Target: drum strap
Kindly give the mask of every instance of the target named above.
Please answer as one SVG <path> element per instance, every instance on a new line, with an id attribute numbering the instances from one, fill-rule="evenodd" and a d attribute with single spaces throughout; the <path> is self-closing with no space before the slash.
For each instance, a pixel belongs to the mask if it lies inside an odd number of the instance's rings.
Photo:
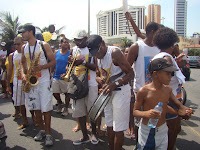
<path id="1" fill-rule="evenodd" d="M 121 72 L 118 74 L 110 77 L 109 81 L 112 82 L 116 80 L 114 79 L 116 79 L 122 75 L 124 73 L 122 72 Z"/>

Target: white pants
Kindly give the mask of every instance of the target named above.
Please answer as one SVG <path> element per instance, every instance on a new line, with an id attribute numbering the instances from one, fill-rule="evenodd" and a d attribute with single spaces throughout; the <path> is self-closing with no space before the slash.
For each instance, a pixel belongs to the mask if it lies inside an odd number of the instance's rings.
<path id="1" fill-rule="evenodd" d="M 31 91 L 29 93 L 25 93 L 26 100 L 27 104 L 29 110 L 41 110 L 43 112 L 47 112 L 53 110 L 52 98 L 52 94 L 50 90 L 50 82 L 48 81 L 40 83 L 39 84 L 33 87 L 31 87 Z"/>
<path id="2" fill-rule="evenodd" d="M 13 86 L 13 97 L 12 98 L 14 102 L 14 106 L 26 105 L 25 104 L 25 93 L 22 91 L 21 80 L 19 80 L 18 83 L 14 83 Z"/>
<path id="3" fill-rule="evenodd" d="M 123 131 L 128 129 L 129 127 L 130 109 L 130 97 L 131 99 L 130 85 L 128 84 L 125 85 L 118 88 L 121 88 L 121 90 L 115 91 L 112 92 L 112 96 L 105 108 L 104 110 L 105 116 L 105 121 L 107 126 L 109 127 L 113 127 L 113 130 L 116 131 Z"/>

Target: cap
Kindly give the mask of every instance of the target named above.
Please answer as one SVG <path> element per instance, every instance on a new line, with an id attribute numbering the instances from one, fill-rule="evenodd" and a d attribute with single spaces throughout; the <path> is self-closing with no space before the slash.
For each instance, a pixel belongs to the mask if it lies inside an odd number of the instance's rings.
<path id="1" fill-rule="evenodd" d="M 85 30 L 78 30 L 78 32 L 77 30 L 73 36 L 74 39 L 84 39 L 82 38 L 87 37 L 87 34 Z"/>
<path id="2" fill-rule="evenodd" d="M 1 46 L 5 47 L 6 43 L 5 42 L 1 42 Z"/>
<path id="3" fill-rule="evenodd" d="M 23 33 L 27 31 L 35 31 L 35 27 L 34 26 L 29 24 L 26 24 L 21 27 L 23 28 L 19 30 L 18 33 Z"/>
<path id="4" fill-rule="evenodd" d="M 168 72 L 178 71 L 178 69 L 174 67 L 173 66 L 170 62 L 163 58 L 159 58 L 152 60 L 149 65 L 148 68 L 148 70 L 151 74 L 155 71 L 160 71 L 160 70 Z"/>
<path id="5" fill-rule="evenodd" d="M 88 46 L 90 53 L 93 55 L 91 56 L 95 56 L 99 49 L 100 44 L 102 41 L 102 37 L 98 35 L 90 35 L 90 36 L 87 40 L 87 48 Z"/>

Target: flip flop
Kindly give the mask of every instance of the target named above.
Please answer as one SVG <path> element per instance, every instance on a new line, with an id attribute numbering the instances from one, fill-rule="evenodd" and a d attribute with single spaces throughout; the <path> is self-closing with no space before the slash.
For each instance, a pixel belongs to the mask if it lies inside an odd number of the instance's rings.
<path id="1" fill-rule="evenodd" d="M 23 124 L 21 125 L 16 129 L 20 130 L 25 128 L 29 126 L 29 124 L 25 125 L 26 124 Z"/>
<path id="2" fill-rule="evenodd" d="M 132 138 L 130 139 L 135 139 L 136 137 L 134 136 L 136 135 L 131 133 L 130 137 Z"/>
<path id="3" fill-rule="evenodd" d="M 78 127 L 76 127 L 72 129 L 72 131 L 77 132 L 81 129 Z"/>
<path id="4" fill-rule="evenodd" d="M 107 129 L 107 126 L 105 125 L 104 124 L 103 129 Z"/>
<path id="5" fill-rule="evenodd" d="M 131 132 L 127 130 L 126 129 L 125 133 L 127 136 L 131 136 Z"/>

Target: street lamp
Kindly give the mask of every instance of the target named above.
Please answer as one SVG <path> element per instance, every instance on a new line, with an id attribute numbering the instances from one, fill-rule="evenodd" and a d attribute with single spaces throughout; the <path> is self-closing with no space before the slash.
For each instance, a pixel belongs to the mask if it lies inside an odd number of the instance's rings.
<path id="1" fill-rule="evenodd" d="M 162 17 L 161 20 L 163 20 L 163 23 L 162 23 L 164 26 L 164 19 L 166 18 Z"/>

